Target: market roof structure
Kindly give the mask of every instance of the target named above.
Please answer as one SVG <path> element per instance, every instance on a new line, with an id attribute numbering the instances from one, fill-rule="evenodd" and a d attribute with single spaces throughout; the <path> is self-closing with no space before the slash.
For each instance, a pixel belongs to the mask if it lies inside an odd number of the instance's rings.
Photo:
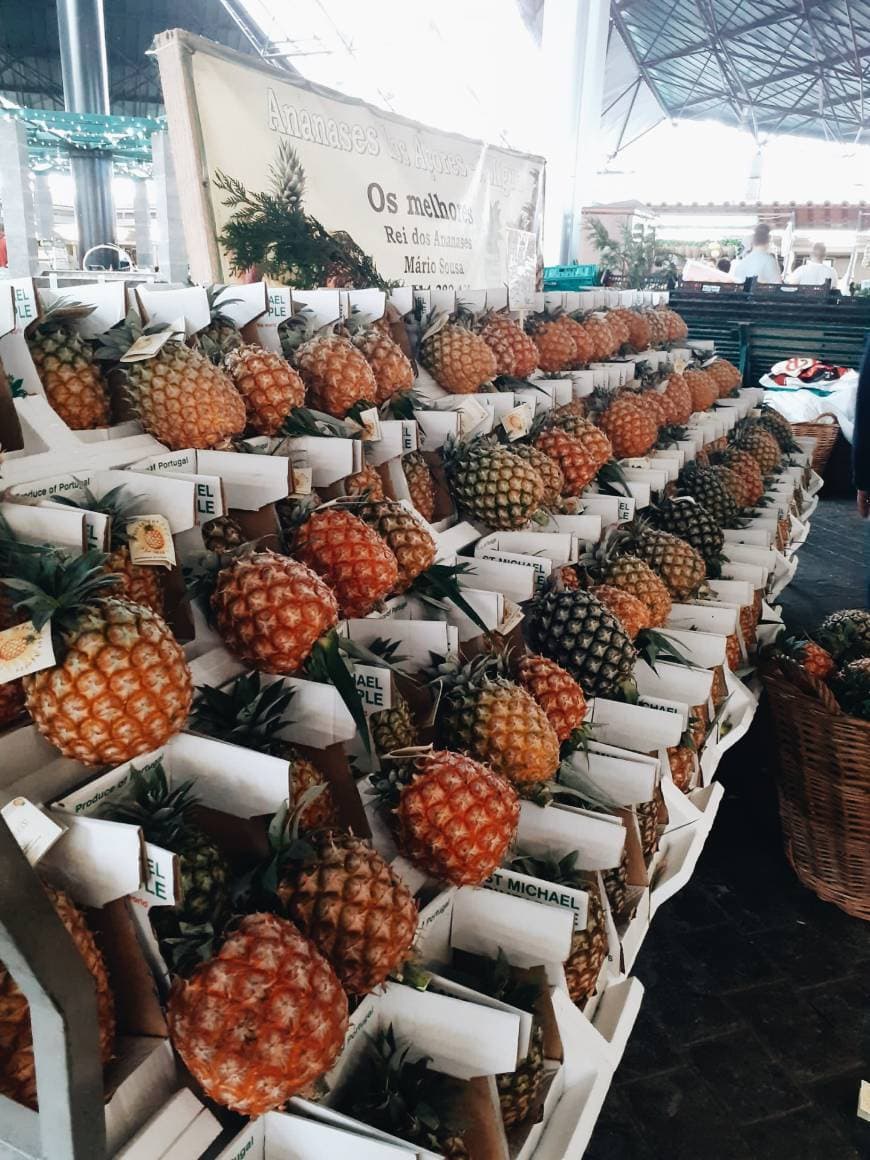
<path id="1" fill-rule="evenodd" d="M 611 95 L 606 114 L 617 130 L 611 134 L 610 150 L 613 154 L 659 120 L 650 106 L 650 95 L 670 118 L 715 119 L 747 129 L 757 137 L 768 134 L 800 134 L 853 143 L 870 140 L 870 4 L 860 0 L 611 0 L 612 23 L 621 43 L 611 42 L 607 57 Z"/>

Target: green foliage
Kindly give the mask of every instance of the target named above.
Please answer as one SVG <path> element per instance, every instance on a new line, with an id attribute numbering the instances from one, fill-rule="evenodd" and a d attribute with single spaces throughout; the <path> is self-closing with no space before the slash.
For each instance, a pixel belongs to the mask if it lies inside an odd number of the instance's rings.
<path id="1" fill-rule="evenodd" d="M 619 239 L 614 239 L 600 219 L 592 218 L 586 223 L 587 232 L 599 252 L 601 266 L 623 277 L 627 287 L 638 289 L 642 287 L 646 278 L 656 269 L 657 273 L 677 275 L 677 270 L 671 252 L 662 248 L 657 239 L 655 228 L 640 224 L 631 228 L 626 224 L 622 225 Z"/>
<path id="2" fill-rule="evenodd" d="M 271 192 L 250 193 L 241 182 L 220 171 L 216 171 L 215 184 L 226 196 L 223 203 L 233 212 L 219 238 L 229 256 L 233 272 L 240 273 L 253 267 L 291 286 L 387 287 L 373 260 L 363 252 L 350 235 L 343 231 L 331 231 L 303 208 L 305 175 L 297 155 L 288 142 L 282 142 L 276 161 L 270 168 Z"/>

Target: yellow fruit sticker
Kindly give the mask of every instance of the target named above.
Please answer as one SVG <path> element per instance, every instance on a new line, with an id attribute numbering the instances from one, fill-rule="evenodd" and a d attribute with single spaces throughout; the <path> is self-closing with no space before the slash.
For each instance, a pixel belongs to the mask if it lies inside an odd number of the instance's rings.
<path id="1" fill-rule="evenodd" d="M 0 683 L 7 683 L 29 674 L 54 666 L 56 662 L 52 643 L 50 621 L 38 631 L 31 620 L 6 630 L 0 633 Z"/>
<path id="2" fill-rule="evenodd" d="M 142 515 L 128 521 L 126 525 L 131 562 L 136 565 L 173 567 L 176 562 L 175 548 L 169 524 L 163 515 Z"/>

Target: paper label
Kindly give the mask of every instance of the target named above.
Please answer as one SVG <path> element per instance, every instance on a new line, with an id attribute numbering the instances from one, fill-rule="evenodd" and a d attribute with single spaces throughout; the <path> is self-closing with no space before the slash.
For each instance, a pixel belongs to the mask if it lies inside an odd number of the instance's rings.
<path id="1" fill-rule="evenodd" d="M 487 407 L 475 399 L 469 398 L 461 400 L 456 406 L 451 408 L 459 415 L 459 432 L 461 437 L 467 436 L 482 423 L 490 419 L 490 412 Z"/>
<path id="2" fill-rule="evenodd" d="M 588 919 L 588 894 L 584 891 L 562 885 L 558 885 L 504 868 L 498 868 L 483 884 L 485 888 L 502 893 L 524 898 L 548 906 L 569 910 L 573 912 L 574 928 L 576 932 L 585 931 Z"/>
<path id="3" fill-rule="evenodd" d="M 162 847 L 146 842 L 145 846 L 146 862 L 146 879 L 141 890 L 134 894 L 150 905 L 173 905 L 177 902 L 175 890 L 175 855 Z"/>
<path id="4" fill-rule="evenodd" d="M 154 357 L 170 339 L 180 332 L 183 336 L 186 330 L 182 319 L 180 327 L 176 325 L 151 335 L 143 335 L 137 339 L 118 361 L 123 364 L 144 361 Z"/>
<path id="5" fill-rule="evenodd" d="M 175 550 L 170 525 L 163 515 L 143 515 L 127 522 L 126 529 L 128 537 L 131 562 L 135 565 L 162 566 L 173 567 L 176 562 Z"/>
<path id="6" fill-rule="evenodd" d="M 678 356 L 673 361 L 673 369 L 676 374 L 682 375 L 688 365 L 687 361 L 683 356 Z"/>
<path id="7" fill-rule="evenodd" d="M 8 683 L 28 674 L 37 672 L 56 665 L 52 642 L 50 621 L 45 624 L 41 630 L 37 630 L 32 621 L 28 621 L 0 632 L 0 684 Z"/>
<path id="8" fill-rule="evenodd" d="M 371 665 L 354 664 L 354 679 L 366 716 L 392 707 L 392 682 L 390 670 L 385 668 Z"/>
<path id="9" fill-rule="evenodd" d="M 0 810 L 6 823 L 31 866 L 35 866 L 61 835 L 65 832 L 65 828 L 58 825 L 26 798 L 16 797 Z"/>
<path id="10" fill-rule="evenodd" d="M 527 435 L 531 427 L 533 419 L 533 407 L 527 402 L 522 402 L 504 415 L 501 420 L 501 424 L 507 433 L 509 441 L 514 441 Z"/>
<path id="11" fill-rule="evenodd" d="M 496 562 L 521 564 L 533 572 L 536 591 L 541 588 L 552 571 L 553 561 L 545 557 L 536 557 L 514 553 L 502 552 L 491 549 L 486 549 L 477 553 L 475 558 Z"/>
<path id="12" fill-rule="evenodd" d="M 358 426 L 361 431 L 361 437 L 364 442 L 373 442 L 380 441 L 383 437 L 379 415 L 376 408 L 371 408 L 364 411 L 360 412 L 359 419 L 360 421 Z"/>
<path id="13" fill-rule="evenodd" d="M 309 466 L 291 466 L 292 488 L 292 495 L 297 496 L 306 496 L 311 494 L 313 485 L 313 469 Z"/>

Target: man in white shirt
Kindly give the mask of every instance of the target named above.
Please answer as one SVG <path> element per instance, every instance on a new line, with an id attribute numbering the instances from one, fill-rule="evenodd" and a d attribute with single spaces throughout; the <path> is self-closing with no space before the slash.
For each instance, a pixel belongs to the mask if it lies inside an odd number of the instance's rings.
<path id="1" fill-rule="evenodd" d="M 813 245 L 810 258 L 791 272 L 786 280 L 791 284 L 798 285 L 821 285 L 830 279 L 832 287 L 836 288 L 838 284 L 838 276 L 832 265 L 824 261 L 826 254 L 826 246 L 822 243 L 818 242 Z"/>
<path id="2" fill-rule="evenodd" d="M 762 222 L 754 230 L 751 250 L 732 263 L 730 274 L 736 282 L 742 282 L 751 277 L 756 277 L 759 283 L 781 283 L 782 279 L 778 263 L 775 257 L 770 251 L 770 227 Z"/>

